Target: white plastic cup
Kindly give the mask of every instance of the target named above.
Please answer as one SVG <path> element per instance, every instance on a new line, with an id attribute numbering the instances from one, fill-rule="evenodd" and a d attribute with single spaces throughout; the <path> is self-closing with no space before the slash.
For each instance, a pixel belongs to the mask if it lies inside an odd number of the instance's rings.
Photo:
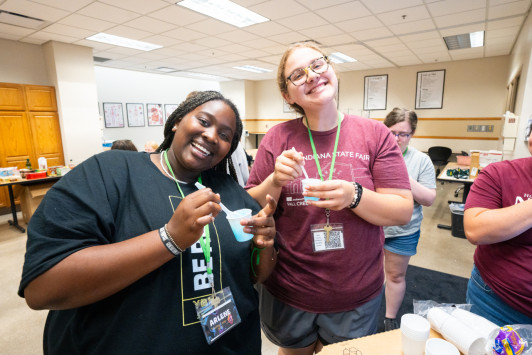
<path id="1" fill-rule="evenodd" d="M 302 186 L 303 192 L 307 191 L 309 185 L 313 185 L 321 183 L 321 179 L 309 178 L 307 179 L 302 179 Z M 314 201 L 318 201 L 320 199 L 316 197 L 312 197 L 304 196 L 304 200 L 306 201 L 310 200 Z"/>
<path id="2" fill-rule="evenodd" d="M 445 339 L 453 344 L 465 355 L 483 355 L 486 343 L 486 339 L 481 336 L 478 332 L 457 318 L 453 316 L 446 320 L 442 326 L 440 333 Z"/>
<path id="3" fill-rule="evenodd" d="M 425 355 L 460 355 L 460 353 L 454 345 L 449 342 L 442 339 L 436 338 L 432 338 L 427 340 L 425 348 Z"/>
<path id="4" fill-rule="evenodd" d="M 244 226 L 240 225 L 240 221 L 243 219 L 247 219 L 251 218 L 251 209 L 241 209 L 232 212 L 231 214 L 226 217 L 229 222 L 233 232 L 237 241 L 244 242 L 249 240 L 253 238 L 253 234 L 243 232 Z"/>
<path id="5" fill-rule="evenodd" d="M 425 345 L 430 333 L 430 324 L 424 317 L 414 314 L 404 314 L 401 318 L 401 323 L 400 327 L 402 335 L 402 347 L 404 355 L 423 355 L 425 350 Z"/>

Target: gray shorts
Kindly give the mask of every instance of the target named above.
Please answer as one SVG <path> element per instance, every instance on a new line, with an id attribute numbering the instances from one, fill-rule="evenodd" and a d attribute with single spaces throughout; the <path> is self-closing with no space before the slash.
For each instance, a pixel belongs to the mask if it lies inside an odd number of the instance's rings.
<path id="1" fill-rule="evenodd" d="M 379 313 L 383 292 L 382 290 L 378 296 L 359 307 L 350 311 L 334 313 L 314 313 L 303 311 L 288 305 L 278 300 L 261 285 L 256 285 L 260 298 L 259 306 L 262 330 L 268 339 L 278 346 L 286 348 L 302 348 L 311 345 L 318 339 L 325 345 L 357 338 L 376 333 Z"/>

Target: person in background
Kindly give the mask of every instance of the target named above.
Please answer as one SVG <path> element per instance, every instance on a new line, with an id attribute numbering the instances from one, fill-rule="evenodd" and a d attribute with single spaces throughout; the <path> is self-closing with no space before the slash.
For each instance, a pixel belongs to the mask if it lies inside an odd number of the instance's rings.
<path id="1" fill-rule="evenodd" d="M 227 161 L 238 144 L 243 128 L 236 107 L 216 91 L 206 91 L 182 102 L 169 118 L 164 129 L 164 140 L 155 153 L 129 154 L 123 151 L 110 150 L 87 159 L 52 187 L 34 214 L 28 227 L 28 242 L 19 293 L 32 309 L 50 309 L 44 333 L 44 354 L 205 354 L 209 353 L 258 354 L 262 348 L 257 295 L 252 283 L 265 281 L 275 264 L 276 255 L 273 245 L 275 230 L 273 216 L 277 203 L 269 196 L 263 210 L 226 171 Z M 221 201 L 231 210 L 250 208 L 255 216 L 242 222 L 245 231 L 254 235 L 251 242 L 238 243 L 220 206 Z M 198 190 L 196 181 L 207 187 Z M 207 317 L 199 323 L 198 314 Z M 209 310 L 217 311 L 209 317 Z"/>
<path id="2" fill-rule="evenodd" d="M 153 141 L 147 141 L 144 146 L 144 151 L 147 152 L 155 152 L 159 146 L 159 145 L 157 142 Z"/>
<path id="3" fill-rule="evenodd" d="M 532 157 L 517 159 L 491 163 L 482 169 L 473 184 L 466 200 L 464 216 L 464 230 L 467 238 L 472 244 L 477 245 L 474 256 L 474 266 L 468 284 L 466 302 L 473 305 L 470 311 L 486 318 L 499 326 L 519 324 L 532 324 Z M 528 150 L 532 155 L 532 138 L 528 136 Z"/>
<path id="4" fill-rule="evenodd" d="M 138 151 L 136 147 L 132 141 L 128 139 L 123 139 L 125 140 L 117 140 L 113 141 L 111 148 L 111 150 L 123 150 Z"/>
<path id="5" fill-rule="evenodd" d="M 264 206 L 268 192 L 280 203 L 275 214 L 279 252 L 277 266 L 263 287 L 259 287 L 261 322 L 264 333 L 279 349 L 280 354 L 311 354 L 318 351 L 325 345 L 375 333 L 384 284 L 383 257 L 384 234 L 381 226 L 405 224 L 411 219 L 413 205 L 407 170 L 399 148 L 389 131 L 382 123 L 351 115 L 345 115 L 337 110 L 338 79 L 325 53 L 312 43 L 299 43 L 289 48 L 282 57 L 278 71 L 278 83 L 282 96 L 302 117 L 271 127 L 261 142 L 248 181 L 248 192 Z M 322 182 L 310 186 L 308 192 L 302 193 L 302 165 L 311 178 L 321 178 Z M 305 202 L 304 196 L 320 199 Z"/>
<path id="6" fill-rule="evenodd" d="M 384 123 L 391 131 L 402 153 L 408 171 L 411 189 L 414 201 L 414 207 L 412 217 L 408 224 L 399 226 L 384 226 L 385 236 L 384 251 L 385 291 L 386 310 L 383 328 L 387 331 L 399 328 L 399 323 L 396 319 L 398 311 L 403 301 L 407 284 L 405 278 L 410 257 L 416 254 L 417 247 L 420 235 L 420 228 L 423 217 L 422 206 L 431 206 L 436 198 L 436 180 L 434 167 L 429 156 L 408 145 L 410 140 L 415 133 L 418 121 L 416 112 L 403 108 L 394 108 L 385 118 Z"/>
<path id="7" fill-rule="evenodd" d="M 232 164 L 237 176 L 238 182 L 242 187 L 245 187 L 249 177 L 249 172 L 247 155 L 240 141 L 237 148 L 233 153 L 231 157 Z M 230 167 L 228 163 L 227 171 L 230 172 Z"/>

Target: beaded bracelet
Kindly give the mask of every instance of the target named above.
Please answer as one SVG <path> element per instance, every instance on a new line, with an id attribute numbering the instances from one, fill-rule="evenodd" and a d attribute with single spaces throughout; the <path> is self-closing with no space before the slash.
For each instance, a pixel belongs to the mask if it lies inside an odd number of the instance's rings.
<path id="1" fill-rule="evenodd" d="M 363 190 L 363 189 L 360 183 L 356 182 L 352 182 L 355 187 L 355 194 L 354 194 L 352 203 L 348 206 L 350 208 L 348 209 L 353 209 L 357 207 L 360 202 Z"/>

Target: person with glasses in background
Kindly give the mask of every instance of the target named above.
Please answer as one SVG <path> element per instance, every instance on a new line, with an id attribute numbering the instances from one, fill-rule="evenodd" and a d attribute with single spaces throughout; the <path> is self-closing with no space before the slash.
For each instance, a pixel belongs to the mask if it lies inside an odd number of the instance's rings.
<path id="1" fill-rule="evenodd" d="M 266 203 L 265 197 L 268 192 L 279 202 L 275 216 L 277 233 L 276 240 L 279 250 L 277 266 L 263 287 L 259 287 L 261 320 L 264 333 L 279 349 L 280 354 L 310 354 L 320 351 L 324 345 L 376 333 L 384 283 L 383 258 L 384 236 L 382 226 L 404 224 L 410 220 L 413 206 L 407 171 L 398 146 L 386 127 L 380 122 L 342 113 L 337 110 L 338 78 L 325 53 L 313 43 L 299 43 L 288 49 L 282 57 L 278 70 L 278 84 L 283 98 L 302 116 L 272 127 L 267 133 L 260 144 L 247 186 L 249 192 L 261 205 Z M 303 165 L 309 177 L 323 180 L 310 186 L 308 192 L 302 193 Z M 317 199 L 305 201 L 304 197 Z"/>
<path id="2" fill-rule="evenodd" d="M 385 258 L 384 267 L 386 280 L 385 289 L 386 312 L 384 322 L 384 329 L 387 331 L 399 328 L 399 323 L 396 319 L 398 311 L 403 301 L 406 288 L 406 273 L 410 257 L 416 254 L 420 233 L 420 228 L 423 217 L 422 206 L 432 206 L 436 196 L 436 180 L 434 167 L 429 156 L 410 146 L 409 143 L 417 127 L 417 114 L 413 111 L 403 108 L 396 107 L 386 116 L 384 123 L 390 130 L 395 139 L 401 151 L 407 168 L 414 201 L 414 207 L 412 217 L 409 223 L 405 225 L 391 226 L 384 227 L 385 238 L 384 251 Z"/>

